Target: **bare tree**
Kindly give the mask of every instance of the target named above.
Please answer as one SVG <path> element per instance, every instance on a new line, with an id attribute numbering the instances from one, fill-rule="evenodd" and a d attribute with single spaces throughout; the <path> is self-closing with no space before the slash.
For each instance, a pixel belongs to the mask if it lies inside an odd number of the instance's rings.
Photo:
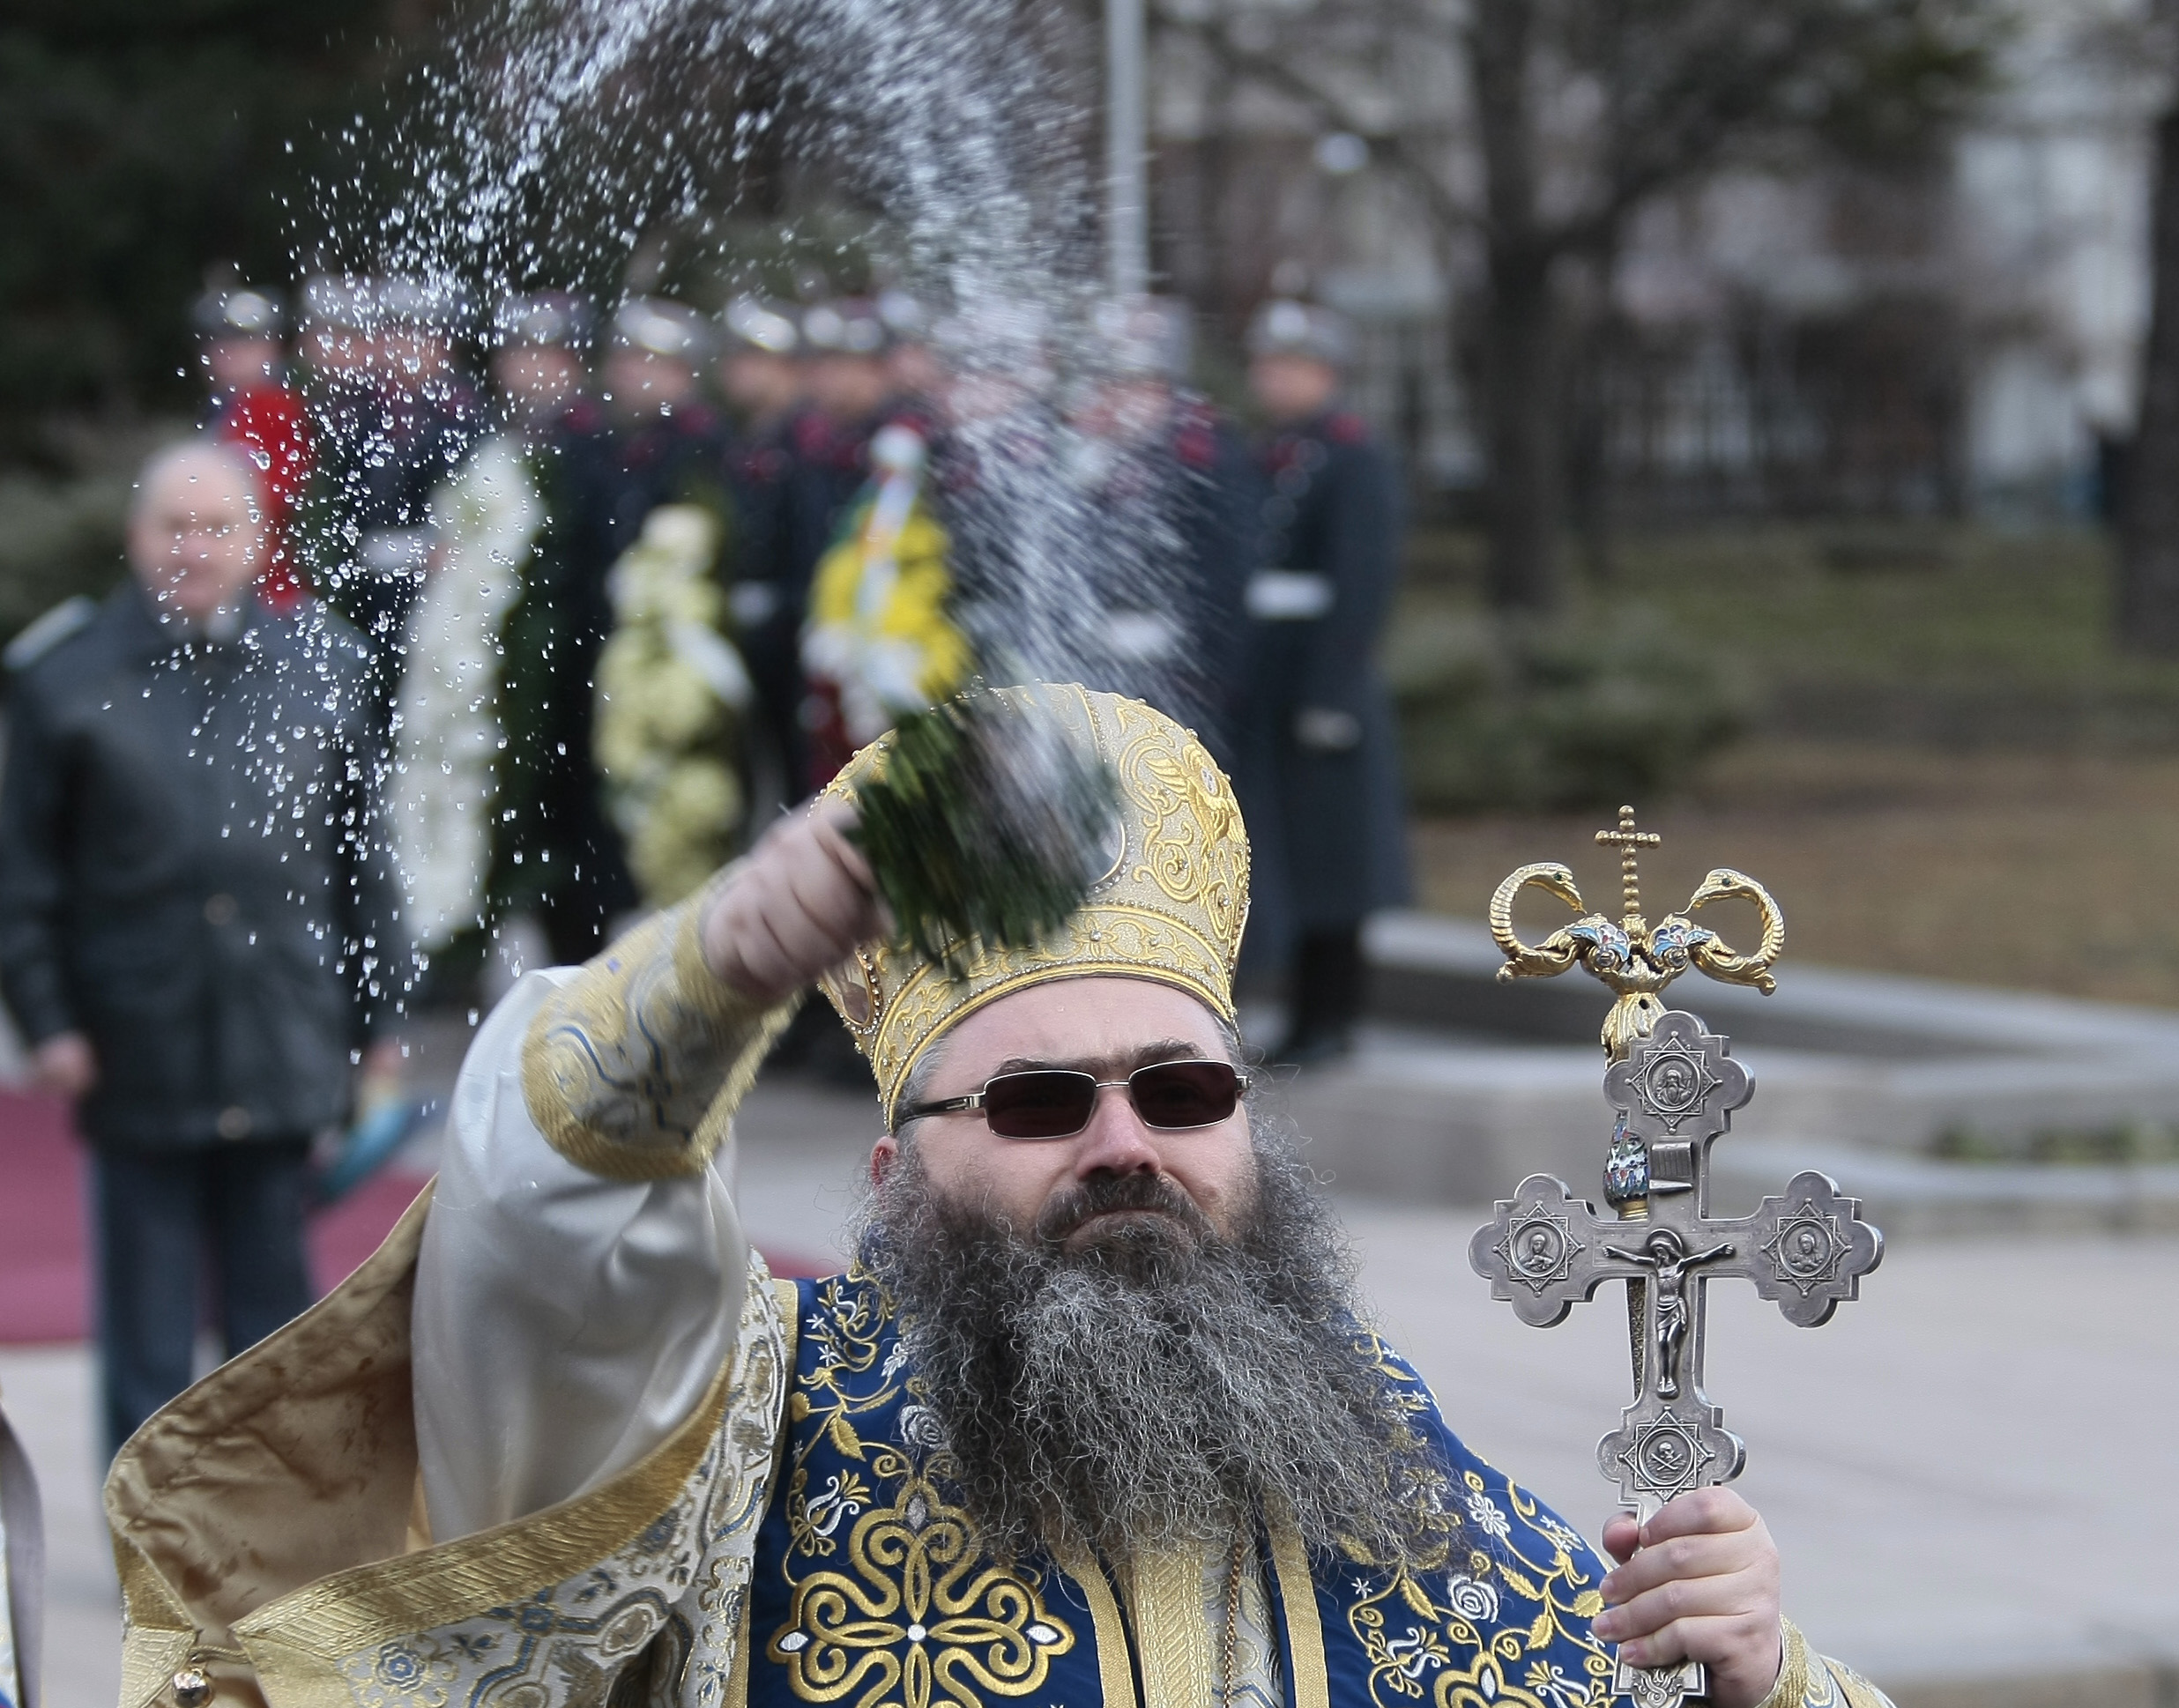
<path id="1" fill-rule="evenodd" d="M 1924 148 L 1987 82 L 1997 21 L 1992 0 L 1326 0 L 1296 9 L 1166 0 L 1162 23 L 1325 126 L 1364 136 L 1376 161 L 1406 187 L 1447 253 L 1480 249 L 1480 416 L 1489 466 L 1489 593 L 1499 608 L 1549 612 L 1565 593 L 1558 545 L 1570 361 L 1587 316 L 1608 306 L 1613 267 L 1627 223 L 1645 205 L 1737 166 L 1802 169 L 1839 153 L 1898 157 Z M 1378 65 L 1406 63 L 1405 45 L 1446 46 L 1467 69 L 1464 88 L 1391 89 L 1392 121 L 1350 48 L 1358 26 L 1375 32 Z"/>
<path id="2" fill-rule="evenodd" d="M 2173 78 L 2173 89 L 2156 125 L 2150 226 L 2151 314 L 2142 359 L 2138 427 L 2127 466 L 2122 516 L 2117 617 L 2119 643 L 2131 651 L 2163 656 L 2179 655 L 2179 0 L 2159 0 L 2152 35 Z"/>

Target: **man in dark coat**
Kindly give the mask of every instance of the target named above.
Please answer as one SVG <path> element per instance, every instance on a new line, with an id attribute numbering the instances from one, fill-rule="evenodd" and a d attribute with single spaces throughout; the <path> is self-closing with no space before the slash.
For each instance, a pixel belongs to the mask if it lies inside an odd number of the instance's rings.
<path id="1" fill-rule="evenodd" d="M 132 576 L 74 631 L 15 661 L 9 753 L 0 793 L 0 982 L 44 1088 L 73 1099 L 93 1153 L 104 1417 L 110 1448 L 190 1383 L 200 1266 L 215 1275 L 224 1350 L 231 1356 L 291 1318 L 311 1302 L 301 1236 L 308 1150 L 313 1135 L 344 1121 L 353 1069 L 369 1038 L 387 1035 L 408 981 L 398 887 L 372 815 L 366 656 L 359 636 L 317 605 L 272 613 L 250 591 L 267 550 L 257 472 L 236 448 L 201 439 L 161 454 L 145 469 L 129 532 Z M 378 1070 L 398 1046 L 371 1045 Z"/>
<path id="2" fill-rule="evenodd" d="M 832 541 L 839 522 L 869 477 L 869 442 L 896 412 L 897 400 L 888 358 L 894 338 L 872 302 L 860 299 L 844 299 L 812 307 L 801 316 L 800 331 L 808 382 L 808 407 L 794 415 L 789 430 L 794 459 L 786 511 L 785 562 L 795 586 L 805 597 L 817 563 Z"/>
<path id="3" fill-rule="evenodd" d="M 1273 428 L 1261 452 L 1264 559 L 1248 584 L 1249 702 L 1238 786 L 1256 847 L 1256 906 L 1249 925 L 1253 962 L 1287 969 L 1290 1020 L 1277 1058 L 1300 1064 L 1344 1053 L 1364 998 L 1360 928 L 1369 911 L 1404 902 L 1408 888 L 1395 724 L 1376 657 L 1398 576 L 1402 520 L 1398 473 L 1358 417 L 1337 405 L 1351 335 L 1340 317 L 1320 308 L 1281 300 L 1262 309 L 1250 330 L 1251 385 Z"/>

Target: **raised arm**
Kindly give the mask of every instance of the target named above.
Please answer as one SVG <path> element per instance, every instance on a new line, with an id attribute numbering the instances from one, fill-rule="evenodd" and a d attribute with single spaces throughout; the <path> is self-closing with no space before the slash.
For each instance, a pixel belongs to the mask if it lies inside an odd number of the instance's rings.
<path id="1" fill-rule="evenodd" d="M 418 1447 L 433 1535 L 439 1541 L 520 1517 L 588 1489 L 644 1456 L 690 1414 L 732 1348 L 747 1281 L 747 1247 L 718 1164 L 735 1110 L 802 986 L 880 928 L 866 869 L 845 835 L 852 814 L 836 804 L 783 821 L 696 897 L 644 923 L 581 969 L 532 973 L 487 1020 L 465 1062 L 450 1117 L 447 1148 L 423 1243 L 413 1318 Z"/>

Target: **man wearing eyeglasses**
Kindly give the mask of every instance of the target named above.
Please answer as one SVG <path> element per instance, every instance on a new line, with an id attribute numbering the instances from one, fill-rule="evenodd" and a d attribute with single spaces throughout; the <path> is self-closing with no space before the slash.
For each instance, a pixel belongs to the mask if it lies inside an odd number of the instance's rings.
<path id="1" fill-rule="evenodd" d="M 335 1696 L 379 1704 L 1063 1704 L 1069 1708 L 1392 1708 L 1427 1701 L 1571 1708 L 1609 1701 L 1612 1644 L 1639 1663 L 1702 1659 L 1719 1708 L 1881 1704 L 1881 1693 L 1812 1652 L 1779 1614 L 1776 1553 L 1754 1512 L 1719 1489 L 1606 1529 L 1618 1569 L 1454 1436 L 1424 1384 L 1361 1317 L 1341 1235 L 1278 1120 L 1252 1105 L 1233 1026 L 1230 975 L 1247 906 L 1248 846 L 1229 785 L 1193 736 L 1138 702 L 1060 687 L 1014 694 L 1112 762 L 1124 795 L 1109 869 L 1070 925 L 1034 948 L 976 947 L 956 977 L 890 939 L 852 831 L 872 751 L 695 900 L 644 925 L 584 968 L 532 974 L 480 1029 L 456 1092 L 444 1172 L 376 1256 L 309 1318 L 180 1400 L 125 1452 L 108 1488 L 139 1678 L 169 1667 L 176 1708 L 253 1684 L 274 1708 Z M 783 1285 L 748 1251 L 728 1185 L 733 1110 L 799 993 L 817 983 L 872 1066 L 884 1123 L 847 1273 Z"/>
<path id="2" fill-rule="evenodd" d="M 245 448 L 203 436 L 162 449 L 142 470 L 128 523 L 130 576 L 98 606 L 63 607 L 11 645 L 7 768 L 0 801 L 0 982 L 41 1089 L 71 1101 L 90 1150 L 105 1451 L 189 1385 L 201 1321 L 213 1322 L 229 1355 L 260 1340 L 311 1303 L 301 1226 L 312 1137 L 347 1118 L 353 1068 L 367 1044 L 381 1075 L 398 1069 L 394 1020 L 405 983 L 396 956 L 400 887 L 374 818 L 364 649 L 360 636 L 314 602 L 275 609 L 259 584 L 268 553 L 261 472 Z M 200 1286 L 210 1281 L 216 1308 L 200 1313 Z"/>

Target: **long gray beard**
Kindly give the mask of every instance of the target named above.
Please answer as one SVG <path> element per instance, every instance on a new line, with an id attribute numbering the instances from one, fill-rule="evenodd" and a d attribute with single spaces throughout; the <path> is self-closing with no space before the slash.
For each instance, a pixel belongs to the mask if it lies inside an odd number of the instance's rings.
<path id="1" fill-rule="evenodd" d="M 1354 1263 L 1335 1221 L 1287 1145 L 1259 1138 L 1254 1201 L 1236 1236 L 1224 1240 L 1176 1185 L 1151 1176 L 1100 1177 L 1052 1203 L 1025 1237 L 980 1204 L 949 1204 L 933 1189 L 911 1143 L 863 1212 L 862 1261 L 893 1299 L 925 1400 L 945 1434 L 957 1496 L 1000 1557 L 1080 1540 L 1117 1563 L 1169 1545 L 1224 1542 L 1258 1513 L 1285 1511 L 1311 1548 L 1341 1548 L 1373 1563 L 1424 1567 L 1441 1562 L 1454 1528 L 1442 1460 L 1417 1437 L 1357 1338 L 1350 1294 Z M 1164 1208 L 1072 1255 L 1060 1243 L 1091 1213 L 1119 1208 Z"/>

